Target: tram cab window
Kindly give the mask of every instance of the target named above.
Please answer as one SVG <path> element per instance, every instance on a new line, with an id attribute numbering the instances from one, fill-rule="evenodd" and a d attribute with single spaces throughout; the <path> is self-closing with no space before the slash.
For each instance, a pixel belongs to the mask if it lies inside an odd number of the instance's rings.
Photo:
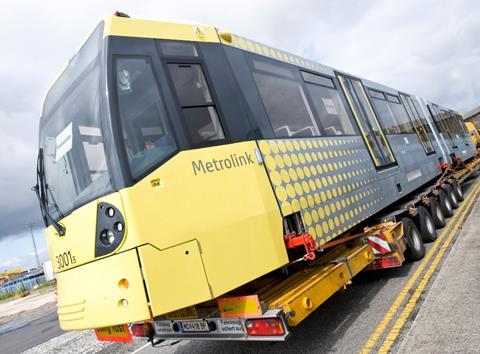
<path id="1" fill-rule="evenodd" d="M 137 178 L 172 154 L 177 148 L 172 131 L 169 125 L 164 103 L 159 92 L 150 62 L 147 58 L 118 58 L 115 63 L 116 85 L 116 91 L 118 99 L 118 107 L 125 147 L 133 178 Z"/>
<path id="2" fill-rule="evenodd" d="M 301 84 L 296 78 L 296 74 L 294 70 L 286 66 L 271 63 L 261 60 L 253 60 L 253 76 L 270 122 L 276 137 L 297 137 L 320 136 L 319 129 L 312 112 Z"/>
<path id="3" fill-rule="evenodd" d="M 354 135 L 355 133 L 353 126 L 343 104 L 341 97 L 336 89 L 332 79 L 302 71 L 301 73 L 306 85 L 314 106 L 324 130 L 326 136 L 341 135 Z"/>
<path id="4" fill-rule="evenodd" d="M 202 144 L 225 139 L 225 135 L 211 94 L 204 74 L 200 64 L 168 64 L 168 68 L 171 76 L 178 99 L 187 127 L 187 129 L 193 144 Z"/>

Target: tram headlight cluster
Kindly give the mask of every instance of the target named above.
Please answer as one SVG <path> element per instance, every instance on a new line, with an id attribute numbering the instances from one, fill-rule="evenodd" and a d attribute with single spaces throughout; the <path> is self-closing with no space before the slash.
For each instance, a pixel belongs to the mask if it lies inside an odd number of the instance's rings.
<path id="1" fill-rule="evenodd" d="M 125 235 L 125 224 L 123 216 L 115 206 L 102 202 L 98 204 L 97 219 L 97 225 L 95 249 L 95 256 L 98 257 L 111 253 L 120 245 Z"/>

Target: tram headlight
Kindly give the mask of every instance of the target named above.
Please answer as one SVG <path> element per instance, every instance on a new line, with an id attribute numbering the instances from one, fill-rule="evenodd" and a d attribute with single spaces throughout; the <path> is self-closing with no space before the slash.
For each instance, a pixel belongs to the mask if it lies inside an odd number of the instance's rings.
<path id="1" fill-rule="evenodd" d="M 125 236 L 125 222 L 120 210 L 113 205 L 105 202 L 101 202 L 98 204 L 97 217 L 95 252 L 95 256 L 98 257 L 109 254 L 115 251 L 120 245 Z"/>
<path id="2" fill-rule="evenodd" d="M 115 240 L 115 236 L 113 232 L 113 231 L 105 229 L 105 230 L 102 231 L 100 235 L 100 240 L 103 244 L 107 246 L 111 246 L 114 242 Z"/>

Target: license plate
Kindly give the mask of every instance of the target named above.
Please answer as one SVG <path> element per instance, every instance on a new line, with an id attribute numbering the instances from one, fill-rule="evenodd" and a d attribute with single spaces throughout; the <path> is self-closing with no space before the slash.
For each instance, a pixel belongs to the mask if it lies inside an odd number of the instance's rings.
<path id="1" fill-rule="evenodd" d="M 185 333 L 207 332 L 209 332 L 208 322 L 199 320 L 200 321 L 181 321 L 182 332 Z"/>
<path id="2" fill-rule="evenodd" d="M 98 340 L 103 341 L 121 342 L 126 343 L 132 343 L 132 336 L 129 329 L 127 324 L 123 325 L 119 325 L 101 328 L 95 329 L 96 336 Z"/>

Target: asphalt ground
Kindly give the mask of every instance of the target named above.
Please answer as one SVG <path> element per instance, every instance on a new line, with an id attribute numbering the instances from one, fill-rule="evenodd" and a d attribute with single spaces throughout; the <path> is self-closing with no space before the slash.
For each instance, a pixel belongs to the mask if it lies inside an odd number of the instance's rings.
<path id="1" fill-rule="evenodd" d="M 51 303 L 41 308 L 9 317 L 0 327 L 0 353 L 5 353 L 12 354 L 19 353 L 43 343 L 52 338 L 58 337 L 65 332 L 60 329 L 55 304 Z"/>
<path id="2" fill-rule="evenodd" d="M 111 344 L 103 343 L 99 346 L 89 348 L 87 344 L 82 345 L 82 341 L 93 343 L 94 338 L 91 332 L 74 337 L 73 335 L 60 346 L 56 346 L 57 338 L 50 340 L 54 330 L 53 324 L 58 325 L 54 313 L 45 313 L 44 317 L 31 321 L 28 325 L 19 327 L 0 335 L 0 352 L 17 353 L 42 341 L 46 342 L 32 350 L 36 353 L 50 352 L 63 353 L 83 352 L 120 353 L 134 352 L 141 353 L 235 353 L 262 353 L 321 352 L 344 353 L 397 351 L 404 337 L 422 306 L 429 291 L 450 250 L 459 234 L 458 230 L 476 202 L 472 192 L 479 184 L 471 187 L 480 180 L 477 175 L 463 183 L 465 200 L 448 223 L 446 227 L 439 231 L 440 238 L 433 243 L 427 244 L 427 260 L 407 264 L 399 268 L 360 273 L 346 289 L 337 293 L 298 326 L 292 329 L 292 334 L 287 342 L 235 342 L 213 341 L 165 341 L 154 348 L 138 338 L 132 345 Z M 443 257 L 437 257 L 440 252 Z"/>
<path id="3" fill-rule="evenodd" d="M 404 354 L 409 353 L 424 353 L 447 352 L 478 353 L 480 345 L 480 295 L 480 259 L 479 255 L 480 245 L 480 239 L 478 231 L 480 227 L 480 203 L 477 203 L 464 226 L 462 234 L 452 248 L 449 255 L 439 273 L 410 329 L 402 333 L 405 337 L 402 341 L 398 352 Z"/>

